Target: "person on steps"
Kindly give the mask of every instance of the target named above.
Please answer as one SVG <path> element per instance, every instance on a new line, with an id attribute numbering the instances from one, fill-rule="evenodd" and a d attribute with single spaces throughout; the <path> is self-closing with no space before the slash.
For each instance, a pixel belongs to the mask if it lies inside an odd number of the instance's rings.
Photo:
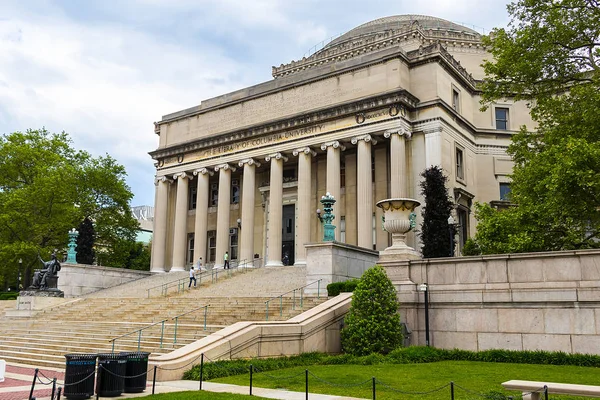
<path id="1" fill-rule="evenodd" d="M 194 287 L 196 287 L 196 280 L 194 272 L 194 268 L 193 265 L 190 269 L 189 274 L 190 281 L 189 282 L 188 288 L 190 288 L 193 280 L 194 284 Z"/>
<path id="2" fill-rule="evenodd" d="M 224 255 L 224 269 L 230 269 L 229 260 L 229 256 L 227 250 Z"/>

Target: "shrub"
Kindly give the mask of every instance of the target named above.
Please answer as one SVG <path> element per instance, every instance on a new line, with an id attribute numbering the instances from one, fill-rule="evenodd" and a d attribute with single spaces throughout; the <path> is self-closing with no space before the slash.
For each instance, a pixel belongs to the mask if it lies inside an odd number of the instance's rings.
<path id="1" fill-rule="evenodd" d="M 351 280 L 341 282 L 337 282 L 327 285 L 328 296 L 333 297 L 339 295 L 340 293 L 353 292 L 355 289 L 360 279 L 349 279 Z"/>
<path id="2" fill-rule="evenodd" d="M 396 290 L 381 266 L 374 266 L 366 271 L 360 279 L 354 293 L 350 310 L 346 316 L 345 321 L 346 326 L 342 329 L 341 334 L 342 347 L 345 352 L 360 356 L 376 353 L 386 354 L 400 346 L 402 342 L 402 332 L 398 310 L 399 306 L 396 296 Z"/>
<path id="3" fill-rule="evenodd" d="M 16 300 L 19 294 L 18 292 L 2 292 L 4 293 L 0 293 L 0 300 Z"/>

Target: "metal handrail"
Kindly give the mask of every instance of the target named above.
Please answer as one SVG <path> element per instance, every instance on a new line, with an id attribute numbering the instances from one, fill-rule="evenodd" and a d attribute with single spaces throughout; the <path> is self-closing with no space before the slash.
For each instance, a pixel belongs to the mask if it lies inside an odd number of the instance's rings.
<path id="1" fill-rule="evenodd" d="M 273 300 L 279 298 L 280 302 L 280 316 L 282 316 L 283 307 L 282 300 L 284 295 L 291 293 L 293 293 L 293 298 L 292 309 L 295 310 L 296 300 L 296 291 L 300 290 L 300 308 L 303 308 L 303 293 L 302 289 L 317 283 L 318 286 L 317 291 L 317 298 L 320 298 L 320 283 L 322 279 L 318 279 L 320 280 L 315 281 L 303 286 L 294 289 L 277 296 L 275 296 L 265 301 L 266 313 L 266 322 L 269 318 L 269 303 Z"/>
<path id="2" fill-rule="evenodd" d="M 165 322 L 171 320 L 175 320 L 174 331 L 174 339 L 173 343 L 176 343 L 177 330 L 178 324 L 178 319 L 183 316 L 194 312 L 200 309 L 204 309 L 204 315 L 203 330 L 205 331 L 207 327 L 207 308 L 211 305 L 205 305 L 186 312 L 179 315 L 156 322 L 136 330 L 132 331 L 111 339 L 108 341 L 112 342 L 112 353 L 114 353 L 114 349 L 115 341 L 123 337 L 138 333 L 138 351 L 140 350 L 141 336 L 141 332 L 146 329 L 150 328 L 156 325 L 161 324 L 161 331 L 160 348 L 164 347 L 163 346 L 164 332 L 164 328 Z"/>
<path id="3" fill-rule="evenodd" d="M 187 283 L 189 278 L 187 277 L 185 278 L 180 278 L 176 280 L 152 287 L 147 290 L 147 298 L 150 298 L 150 291 L 160 287 L 162 296 L 167 296 L 169 288 L 177 286 L 177 292 L 179 293 L 185 290 L 185 283 Z M 216 269 L 212 268 L 212 269 L 202 272 L 198 276 L 200 285 L 202 282 L 202 278 L 210 276 L 212 282 L 217 282 L 220 269 Z M 232 269 L 239 269 L 241 265 L 246 271 L 246 269 L 248 264 L 253 264 L 257 260 L 263 260 L 258 258 L 250 261 L 245 259 L 236 261 L 232 260 Z M 231 276 L 231 272 L 228 268 L 228 270 L 224 270 L 227 272 L 227 276 Z"/>
<path id="4" fill-rule="evenodd" d="M 114 338 L 109 340 L 112 344 L 112 353 L 114 353 L 114 345 L 116 340 L 121 338 L 127 336 L 131 335 L 135 333 L 138 333 L 138 351 L 140 350 L 141 334 L 142 331 L 158 324 L 162 324 L 161 333 L 161 349 L 162 347 L 162 342 L 164 330 L 164 322 L 170 319 L 166 319 L 161 321 L 156 322 L 144 327 L 127 333 Z"/>

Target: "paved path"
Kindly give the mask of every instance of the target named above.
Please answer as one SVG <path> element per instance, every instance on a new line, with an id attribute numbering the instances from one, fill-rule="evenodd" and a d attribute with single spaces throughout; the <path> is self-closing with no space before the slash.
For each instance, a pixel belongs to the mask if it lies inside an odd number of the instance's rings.
<path id="1" fill-rule="evenodd" d="M 6 368 L 5 381 L 0 383 L 0 400 L 24 400 L 28 399 L 34 374 L 34 367 L 14 364 L 7 364 Z M 156 382 L 155 393 L 164 393 L 186 391 L 194 391 L 199 389 L 199 382 L 195 381 L 180 380 L 178 381 Z M 306 397 L 304 392 L 296 392 L 274 389 L 268 389 L 253 387 L 253 395 L 272 399 L 293 400 L 304 400 Z M 249 394 L 249 387 L 209 382 L 203 382 L 202 391 Z M 64 383 L 64 372 L 56 369 L 45 368 L 40 370 L 40 381 L 46 383 L 57 377 L 57 388 Z M 50 400 L 52 385 L 44 385 L 38 382 L 35 387 L 33 395 L 38 400 Z M 358 400 L 357 398 L 309 393 L 309 399 L 314 400 Z M 146 396 L 152 394 L 152 382 L 148 382 L 147 388 L 143 393 L 125 394 L 117 397 L 121 399 Z M 99 399 L 114 399 L 114 397 L 101 397 Z"/>

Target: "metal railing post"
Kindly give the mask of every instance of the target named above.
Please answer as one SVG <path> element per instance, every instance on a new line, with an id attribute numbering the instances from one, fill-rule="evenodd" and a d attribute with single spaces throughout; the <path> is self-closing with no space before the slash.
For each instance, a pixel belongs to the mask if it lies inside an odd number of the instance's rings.
<path id="1" fill-rule="evenodd" d="M 294 289 L 293 294 L 293 300 L 292 309 L 295 310 L 296 293 L 296 289 Z"/>
<path id="2" fill-rule="evenodd" d="M 34 375 L 30 392 L 29 399 L 31 400 L 33 395 L 35 385 L 37 378 L 37 377 L 39 370 L 37 367 L 34 372 Z"/>
<path id="3" fill-rule="evenodd" d="M 117 339 L 112 339 L 112 352 L 114 355 L 114 350 L 115 340 Z"/>
<path id="4" fill-rule="evenodd" d="M 175 321 L 174 334 L 174 342 L 172 343 L 176 344 L 177 331 L 178 323 L 178 317 L 175 317 Z"/>
<path id="5" fill-rule="evenodd" d="M 137 350 L 140 351 L 140 346 L 142 331 L 142 329 L 139 330 L 138 339 L 138 343 Z"/>
<path id="6" fill-rule="evenodd" d="M 301 297 L 300 298 L 300 308 L 304 309 L 303 308 L 303 289 L 300 293 Z"/>
<path id="7" fill-rule="evenodd" d="M 280 298 L 280 317 L 282 317 L 282 312 L 283 306 L 282 301 L 283 295 L 281 295 Z"/>
<path id="8" fill-rule="evenodd" d="M 319 300 L 320 296 L 320 283 L 321 279 L 320 278 L 317 282 L 318 284 L 318 288 L 317 297 Z"/>
<path id="9" fill-rule="evenodd" d="M 161 350 L 163 347 L 163 342 L 164 332 L 164 328 L 165 320 L 163 320 L 161 324 L 161 331 L 160 346 Z"/>
<path id="10" fill-rule="evenodd" d="M 199 377 L 199 390 L 202 390 L 203 372 L 204 357 L 204 353 L 202 353 L 201 356 L 200 370 Z"/>
<path id="11" fill-rule="evenodd" d="M 268 321 L 269 317 L 269 301 L 267 301 L 265 302 L 266 306 L 266 321 Z"/>
<path id="12" fill-rule="evenodd" d="M 209 306 L 204 306 L 204 330 L 208 329 L 207 328 L 207 307 Z"/>

